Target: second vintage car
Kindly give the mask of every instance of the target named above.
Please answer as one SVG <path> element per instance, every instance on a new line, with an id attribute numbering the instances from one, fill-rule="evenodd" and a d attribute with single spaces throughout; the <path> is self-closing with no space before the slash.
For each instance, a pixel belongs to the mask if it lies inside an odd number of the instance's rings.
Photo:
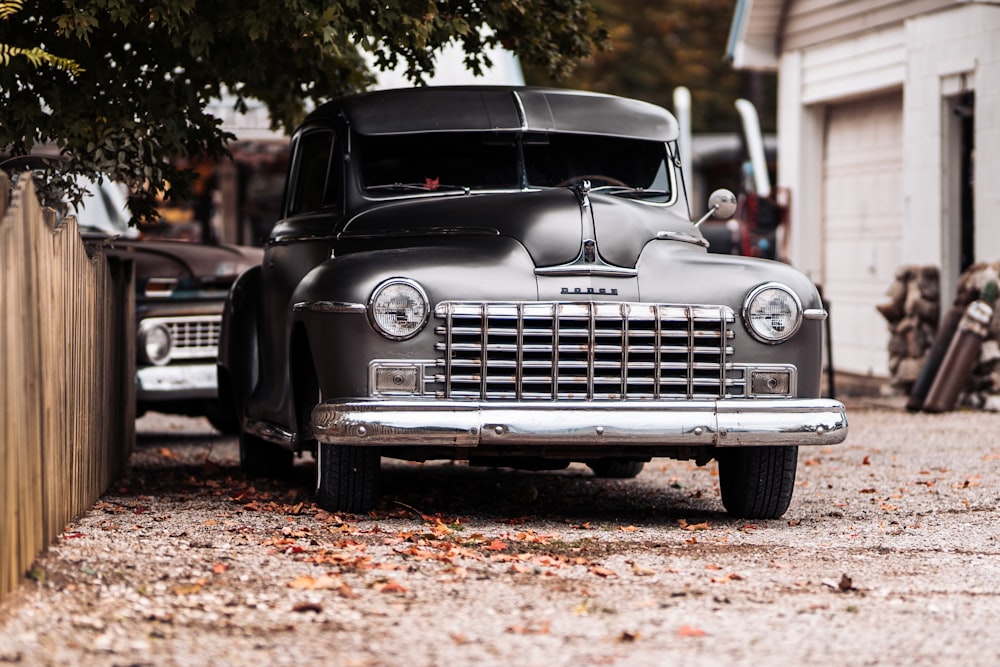
<path id="1" fill-rule="evenodd" d="M 188 242 L 148 237 L 129 224 L 126 196 L 120 185 L 106 178 L 99 182 L 81 177 L 73 177 L 76 186 L 86 194 L 78 204 L 72 206 L 60 188 L 50 187 L 39 190 L 40 204 L 52 208 L 58 217 L 73 215 L 88 251 L 134 263 L 135 295 L 136 372 L 135 379 L 136 411 L 138 415 L 151 411 L 206 417 L 219 430 L 232 434 L 238 427 L 231 400 L 218 396 L 216 363 L 223 305 L 232 283 L 244 270 L 261 262 L 262 249 L 228 244 Z M 27 171 L 47 183 L 46 172 L 62 173 L 63 161 L 57 154 L 44 152 L 2 160 L 0 166 L 11 176 L 12 184 Z"/>
<path id="2" fill-rule="evenodd" d="M 330 102 L 314 110 L 294 135 L 282 217 L 273 227 L 260 265 L 244 273 L 232 287 L 224 315 L 219 361 L 219 391 L 232 398 L 241 424 L 241 464 L 250 474 L 283 474 L 301 451 L 315 453 L 317 503 L 330 510 L 362 512 L 377 504 L 381 458 L 468 460 L 471 464 L 546 469 L 581 461 L 602 477 L 632 477 L 653 457 L 689 459 L 701 464 L 718 459 L 722 502 L 731 515 L 773 519 L 785 513 L 793 494 L 798 445 L 833 445 L 847 437 L 847 416 L 842 403 L 820 397 L 824 309 L 813 283 L 790 266 L 767 260 L 708 254 L 685 194 L 680 166 L 677 123 L 669 111 L 643 102 L 599 94 L 523 87 L 458 87 L 380 91 Z M 727 191 L 713 193 L 706 216 L 732 216 L 736 199 Z"/>

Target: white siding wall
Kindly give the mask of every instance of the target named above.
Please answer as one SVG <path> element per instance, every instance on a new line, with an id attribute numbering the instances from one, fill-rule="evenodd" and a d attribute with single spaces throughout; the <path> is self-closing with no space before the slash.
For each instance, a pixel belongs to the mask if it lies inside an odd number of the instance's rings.
<path id="1" fill-rule="evenodd" d="M 881 376 L 887 374 L 887 327 L 874 307 L 884 299 L 901 256 L 902 216 L 902 101 L 899 93 L 905 77 L 904 30 L 899 26 L 782 55 L 779 77 L 779 184 L 791 189 L 793 201 L 789 259 L 822 287 L 831 305 L 834 362 L 838 370 Z"/>
<path id="2" fill-rule="evenodd" d="M 883 375 L 888 367 L 886 322 L 877 313 L 876 306 L 885 300 L 885 293 L 900 263 L 903 228 L 901 209 L 902 193 L 902 98 L 899 92 L 828 106 L 823 165 L 823 204 L 822 209 L 824 262 L 823 279 L 826 296 L 832 304 L 831 326 L 836 347 L 834 361 L 839 369 L 864 374 Z"/>
<path id="3" fill-rule="evenodd" d="M 791 261 L 822 285 L 832 305 L 833 356 L 837 369 L 887 376 L 887 325 L 873 306 L 883 301 L 895 270 L 903 264 L 932 264 L 945 267 L 944 299 L 954 292 L 947 271 L 957 263 L 954 202 L 944 195 L 945 185 L 946 96 L 956 94 L 963 82 L 976 93 L 975 164 L 976 260 L 1000 260 L 1000 224 L 993 223 L 1000 205 L 1000 117 L 1000 4 L 970 2 L 920 6 L 926 13 L 888 24 L 876 22 L 869 29 L 809 43 L 803 32 L 788 42 L 779 62 L 779 184 L 792 192 L 792 222 L 789 247 Z M 876 154 L 882 141 L 882 158 L 870 156 L 882 171 L 868 175 L 870 194 L 883 193 L 879 199 L 846 190 L 844 156 L 826 154 L 830 142 L 869 143 Z M 897 159 L 889 159 L 891 141 L 896 141 Z M 824 0 L 808 0 L 812 9 Z"/>
<path id="4" fill-rule="evenodd" d="M 1000 131 L 1000 5 L 969 4 L 950 11 L 913 19 L 906 24 L 907 67 L 904 126 L 904 207 L 907 223 L 902 259 L 904 263 L 937 265 L 942 267 L 942 292 L 947 300 L 954 294 L 958 273 L 957 229 L 959 213 L 947 195 L 953 184 L 944 180 L 957 178 L 946 157 L 953 148 L 947 143 L 956 139 L 942 131 L 951 120 L 945 99 L 966 89 L 975 91 L 975 184 L 975 256 L 977 261 L 1000 261 L 1000 226 L 996 222 L 1000 204 Z"/>

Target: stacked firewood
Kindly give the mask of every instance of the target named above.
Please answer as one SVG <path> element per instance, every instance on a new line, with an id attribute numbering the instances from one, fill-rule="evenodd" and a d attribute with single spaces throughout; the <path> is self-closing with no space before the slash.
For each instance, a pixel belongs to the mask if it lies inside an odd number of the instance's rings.
<path id="1" fill-rule="evenodd" d="M 944 323 L 939 322 L 940 305 L 939 277 L 938 268 L 931 266 L 912 266 L 900 268 L 888 293 L 890 301 L 877 307 L 888 323 L 890 328 L 889 355 L 889 366 L 892 388 L 903 394 L 909 394 L 926 364 L 940 324 L 953 327 L 959 314 L 978 298 L 985 284 L 1000 275 L 1000 262 L 990 264 L 982 263 L 971 266 L 961 277 L 952 306 L 958 311 L 950 315 L 946 310 Z M 965 380 L 964 389 L 959 399 L 959 406 L 1000 412 L 1000 307 L 994 313 L 977 362 Z M 937 373 L 950 373 L 950 368 L 940 368 Z"/>
<path id="2" fill-rule="evenodd" d="M 888 293 L 891 301 L 876 307 L 889 323 L 890 337 L 888 347 L 891 386 L 902 393 L 909 393 L 926 361 L 927 353 L 933 342 L 938 327 L 940 295 L 939 290 L 939 270 L 932 266 L 907 266 L 898 270 Z"/>

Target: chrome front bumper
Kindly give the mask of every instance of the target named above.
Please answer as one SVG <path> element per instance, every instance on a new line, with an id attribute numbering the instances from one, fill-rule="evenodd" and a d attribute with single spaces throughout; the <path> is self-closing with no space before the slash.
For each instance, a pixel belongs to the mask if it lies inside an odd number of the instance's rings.
<path id="1" fill-rule="evenodd" d="M 780 445 L 834 445 L 846 439 L 848 424 L 844 404 L 830 399 L 742 399 L 707 401 L 609 402 L 473 402 L 405 400 L 324 402 L 311 413 L 314 437 L 321 443 L 363 446 L 427 446 L 456 447 L 545 445 L 554 446 L 707 446 L 730 447 Z"/>
<path id="2" fill-rule="evenodd" d="M 145 366 L 137 369 L 136 378 L 136 393 L 138 401 L 159 401 L 181 399 L 213 399 L 217 397 L 217 368 L 215 362 L 199 364 L 170 364 L 162 366 Z"/>

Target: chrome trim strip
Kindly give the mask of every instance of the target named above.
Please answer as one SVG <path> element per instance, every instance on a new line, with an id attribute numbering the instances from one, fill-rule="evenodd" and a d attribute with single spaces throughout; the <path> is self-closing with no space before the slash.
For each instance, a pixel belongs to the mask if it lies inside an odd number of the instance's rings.
<path id="1" fill-rule="evenodd" d="M 295 434 L 278 425 L 268 422 L 249 418 L 245 418 L 243 424 L 243 431 L 249 434 L 270 442 L 288 447 L 292 447 L 295 443 Z"/>
<path id="2" fill-rule="evenodd" d="M 582 251 L 580 256 L 570 264 L 558 266 L 536 268 L 534 271 L 536 275 L 545 276 L 593 276 L 616 277 L 634 277 L 638 275 L 638 270 L 615 266 L 605 263 L 598 253 L 598 261 L 594 263 L 586 263 L 582 261 Z"/>
<path id="3" fill-rule="evenodd" d="M 659 231 L 656 237 L 659 240 L 670 240 L 688 243 L 700 246 L 705 248 L 709 248 L 710 244 L 708 240 L 702 237 L 698 237 L 689 233 L 673 231 Z"/>
<path id="4" fill-rule="evenodd" d="M 306 311 L 326 313 L 367 313 L 367 307 L 363 304 L 347 302 L 323 301 L 317 301 L 313 302 L 298 302 L 293 305 L 292 311 Z"/>
<path id="5" fill-rule="evenodd" d="M 823 321 L 828 318 L 828 310 L 821 308 L 803 309 L 802 315 L 803 319 Z"/>
<path id="6" fill-rule="evenodd" d="M 494 228 L 476 227 L 428 227 L 424 228 L 390 230 L 373 230 L 361 232 L 356 232 L 345 230 L 338 235 L 338 240 L 370 240 L 415 237 L 440 236 L 500 236 L 500 231 Z"/>
<path id="7" fill-rule="evenodd" d="M 545 402 L 541 403 L 405 400 L 375 402 L 363 400 L 333 401 L 319 404 L 312 413 L 312 432 L 321 443 L 360 446 L 425 446 L 458 447 L 534 445 L 539 446 L 707 446 L 730 447 L 755 446 L 832 445 L 845 441 L 848 427 L 845 405 L 832 399 L 732 399 L 724 400 L 638 402 Z"/>
<path id="8" fill-rule="evenodd" d="M 210 363 L 192 364 L 169 364 L 161 366 L 139 366 L 136 372 L 136 398 L 140 401 L 199 399 L 211 400 L 217 398 L 217 369 L 214 361 Z"/>
<path id="9" fill-rule="evenodd" d="M 517 91 L 511 91 L 513 96 L 520 124 L 520 130 L 525 133 L 529 128 L 526 112 L 521 98 Z"/>

